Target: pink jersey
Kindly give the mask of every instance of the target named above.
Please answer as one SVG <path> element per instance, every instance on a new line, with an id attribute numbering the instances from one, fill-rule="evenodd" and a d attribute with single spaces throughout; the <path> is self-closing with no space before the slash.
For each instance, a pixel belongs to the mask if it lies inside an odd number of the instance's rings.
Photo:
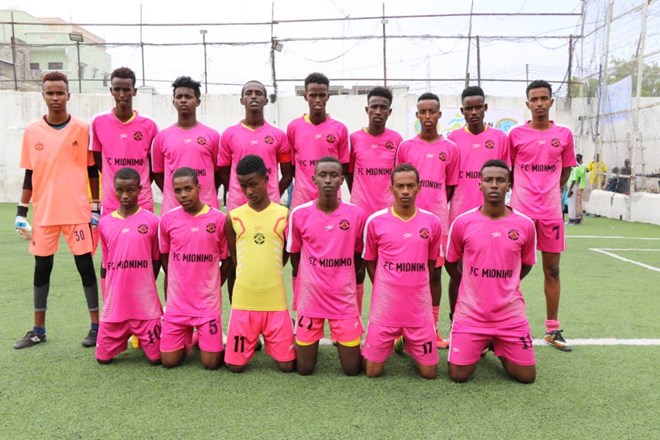
<path id="1" fill-rule="evenodd" d="M 479 188 L 480 171 L 484 163 L 489 160 L 496 159 L 504 161 L 510 166 L 509 142 L 507 136 L 503 131 L 488 127 L 482 133 L 475 135 L 470 132 L 466 126 L 453 131 L 448 135 L 448 139 L 454 142 L 457 146 L 459 154 L 459 161 L 458 184 L 455 189 L 450 203 L 449 224 L 459 215 L 473 208 L 480 206 L 483 202 L 483 196 Z"/>
<path id="2" fill-rule="evenodd" d="M 577 164 L 575 156 L 573 135 L 571 130 L 567 127 L 551 122 L 551 127 L 546 130 L 539 130 L 531 128 L 529 122 L 513 127 L 509 133 L 511 160 L 514 176 L 514 184 L 512 189 L 511 206 L 534 219 L 562 219 L 562 210 L 560 180 L 562 168 L 575 166 Z"/>
<path id="3" fill-rule="evenodd" d="M 536 242 L 535 227 L 532 220 L 514 210 L 508 216 L 495 220 L 483 215 L 477 207 L 457 217 L 451 228 L 447 256 L 447 262 L 456 262 L 462 259 L 462 279 L 459 288 L 458 300 L 453 317 L 454 322 L 477 327 L 496 325 L 516 326 L 527 322 L 524 299 L 520 290 L 520 274 L 522 265 L 532 265 L 536 263 Z"/>
<path id="4" fill-rule="evenodd" d="M 278 180 L 278 164 L 291 161 L 289 144 L 288 139 L 283 131 L 265 122 L 263 126 L 253 130 L 240 123 L 226 129 L 221 138 L 217 166 L 231 166 L 230 179 L 227 200 L 227 212 L 247 203 L 247 199 L 242 192 L 236 174 L 236 167 L 239 161 L 247 155 L 252 154 L 259 155 L 264 161 L 269 175 L 268 186 L 268 192 L 270 200 L 275 203 L 279 203 L 280 199 Z"/>
<path id="5" fill-rule="evenodd" d="M 129 218 L 122 218 L 117 211 L 104 216 L 99 223 L 99 230 L 103 259 L 103 265 L 106 270 L 106 274 L 103 293 L 103 307 L 101 319 L 104 322 L 120 322 L 128 320 L 148 320 L 161 318 L 162 310 L 154 276 L 153 261 L 159 260 L 158 228 L 159 220 L 157 216 L 145 209 L 141 209 Z"/>
<path id="6" fill-rule="evenodd" d="M 348 319 L 359 316 L 356 294 L 356 279 L 354 261 L 354 255 L 363 252 L 363 234 L 365 219 L 364 211 L 358 206 L 342 202 L 333 213 L 327 214 L 318 209 L 315 200 L 299 206 L 291 212 L 288 228 L 287 252 L 301 254 L 297 278 L 298 286 L 298 313 L 308 318 Z"/>
<path id="7" fill-rule="evenodd" d="M 332 118 L 328 114 L 325 121 L 317 126 L 310 122 L 307 114 L 290 122 L 287 128 L 287 135 L 291 149 L 291 157 L 295 170 L 295 183 L 292 198 L 291 208 L 318 198 L 318 189 L 314 184 L 312 178 L 317 160 L 325 156 L 337 157 L 342 164 L 348 164 L 350 159 L 348 130 L 344 124 Z"/>
<path id="8" fill-rule="evenodd" d="M 91 143 L 89 149 L 93 151 L 102 153 L 102 190 L 101 198 L 104 216 L 119 208 L 119 203 L 114 191 L 114 177 L 117 171 L 125 166 L 135 169 L 139 174 L 142 187 L 138 200 L 139 206 L 154 212 L 154 203 L 151 189 L 150 170 L 150 151 L 151 145 L 158 131 L 155 122 L 150 118 L 140 115 L 136 111 L 133 118 L 125 124 L 116 118 L 112 110 L 95 116 L 90 127 L 90 135 Z"/>
<path id="9" fill-rule="evenodd" d="M 349 173 L 353 173 L 353 181 L 351 193 L 351 202 L 363 208 L 368 215 L 391 205 L 393 201 L 390 190 L 390 176 L 395 165 L 397 149 L 403 138 L 395 131 L 388 129 L 383 133 L 377 136 L 370 135 L 366 129 L 362 129 L 351 134 L 350 139 L 351 150 L 349 168 Z"/>
<path id="10" fill-rule="evenodd" d="M 180 167 L 190 167 L 196 171 L 201 187 L 200 198 L 204 203 L 215 208 L 219 208 L 217 193 L 214 177 L 219 147 L 219 134 L 216 130 L 199 123 L 194 127 L 186 130 L 176 125 L 176 124 L 158 133 L 154 140 L 152 148 L 152 165 L 154 173 L 164 173 L 163 203 L 161 209 L 161 213 L 165 213 L 171 209 L 179 206 L 174 194 L 172 184 L 172 175 Z"/>
<path id="11" fill-rule="evenodd" d="M 438 217 L 441 222 L 443 233 L 447 234 L 449 227 L 449 221 L 448 204 L 446 190 L 446 186 L 454 186 L 458 184 L 459 158 L 458 149 L 454 143 L 445 139 L 441 136 L 437 141 L 429 143 L 417 137 L 402 142 L 397 152 L 397 164 L 410 163 L 418 169 L 420 176 L 421 190 L 417 196 L 416 203 L 417 207 L 429 211 Z"/>
<path id="12" fill-rule="evenodd" d="M 393 212 L 393 208 L 386 208 L 371 215 L 367 221 L 364 236 L 365 247 L 363 257 L 366 261 L 376 261 L 376 268 L 373 285 L 369 322 L 385 326 L 402 327 L 420 327 L 433 324 L 433 319 L 428 267 L 430 260 L 434 262 L 442 255 L 441 242 L 442 230 L 440 220 L 430 212 L 419 209 L 413 218 L 404 221 Z"/>
<path id="13" fill-rule="evenodd" d="M 168 314 L 198 317 L 215 317 L 222 312 L 220 262 L 228 257 L 228 248 L 224 230 L 225 214 L 216 209 L 206 206 L 201 212 L 194 216 L 188 213 L 180 207 L 167 212 L 162 217 L 159 230 L 161 254 L 169 254 L 167 279 L 168 283 L 166 308 Z"/>

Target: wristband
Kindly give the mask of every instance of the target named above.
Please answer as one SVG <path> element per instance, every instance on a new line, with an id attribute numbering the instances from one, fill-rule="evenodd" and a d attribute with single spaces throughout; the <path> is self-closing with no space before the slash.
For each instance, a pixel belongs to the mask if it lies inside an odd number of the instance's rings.
<path id="1" fill-rule="evenodd" d="M 28 206 L 25 204 L 19 203 L 17 206 L 17 216 L 26 217 L 27 217 L 28 211 Z"/>

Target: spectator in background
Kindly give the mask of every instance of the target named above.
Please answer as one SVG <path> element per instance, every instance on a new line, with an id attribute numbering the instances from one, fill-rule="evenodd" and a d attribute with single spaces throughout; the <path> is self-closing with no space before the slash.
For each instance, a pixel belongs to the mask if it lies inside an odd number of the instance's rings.
<path id="1" fill-rule="evenodd" d="M 589 181 L 592 189 L 602 189 L 605 182 L 605 173 L 609 170 L 604 162 L 600 160 L 600 155 L 597 153 L 592 161 L 588 164 L 586 169 L 589 173 Z"/>
<path id="2" fill-rule="evenodd" d="M 568 215 L 569 217 L 568 224 L 581 224 L 583 217 L 582 198 L 583 192 L 586 187 L 586 179 L 587 175 L 586 168 L 582 160 L 583 158 L 582 154 L 577 154 L 576 158 L 578 165 L 571 170 L 571 173 L 567 182 L 568 192 Z"/>
<path id="3" fill-rule="evenodd" d="M 630 195 L 630 180 L 632 177 L 632 172 L 631 163 L 629 159 L 625 159 L 624 166 L 620 171 L 621 176 L 619 176 L 616 192 L 623 194 Z"/>

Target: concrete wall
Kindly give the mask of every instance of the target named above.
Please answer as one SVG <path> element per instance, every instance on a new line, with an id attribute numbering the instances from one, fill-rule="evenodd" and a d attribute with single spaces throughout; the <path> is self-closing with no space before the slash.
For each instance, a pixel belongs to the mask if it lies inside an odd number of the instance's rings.
<path id="1" fill-rule="evenodd" d="M 599 190 L 593 190 L 589 196 L 589 200 L 585 205 L 586 211 L 590 213 L 599 215 L 610 218 L 636 222 L 651 223 L 660 225 L 660 194 L 642 193 L 635 193 L 630 196 Z"/>

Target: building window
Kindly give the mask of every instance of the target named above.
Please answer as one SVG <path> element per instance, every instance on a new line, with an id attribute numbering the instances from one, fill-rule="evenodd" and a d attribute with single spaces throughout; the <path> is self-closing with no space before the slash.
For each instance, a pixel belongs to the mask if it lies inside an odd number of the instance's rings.
<path id="1" fill-rule="evenodd" d="M 48 69 L 51 70 L 62 70 L 63 68 L 63 62 L 49 62 L 48 65 Z"/>
<path id="2" fill-rule="evenodd" d="M 36 70 L 36 71 L 40 70 L 40 64 L 38 63 L 30 63 L 30 70 Z"/>

